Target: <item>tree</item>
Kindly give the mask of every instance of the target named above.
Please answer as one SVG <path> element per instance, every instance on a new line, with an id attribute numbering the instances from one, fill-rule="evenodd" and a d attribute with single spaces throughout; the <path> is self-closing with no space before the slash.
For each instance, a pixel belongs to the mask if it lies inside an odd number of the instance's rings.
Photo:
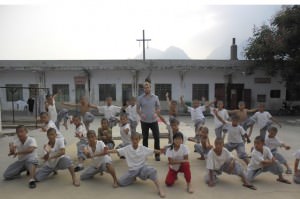
<path id="1" fill-rule="evenodd" d="M 253 37 L 249 38 L 248 43 L 245 49 L 245 55 L 247 59 L 254 60 L 254 64 L 251 69 L 259 68 L 264 70 L 269 75 L 274 75 L 279 73 L 284 81 L 286 82 L 288 93 L 300 93 L 300 5 L 295 5 L 293 6 L 288 6 L 282 7 L 282 10 L 277 13 L 271 21 L 270 25 L 265 24 L 258 28 L 256 26 L 253 31 Z M 295 96 L 286 96 L 289 98 L 295 98 Z"/>

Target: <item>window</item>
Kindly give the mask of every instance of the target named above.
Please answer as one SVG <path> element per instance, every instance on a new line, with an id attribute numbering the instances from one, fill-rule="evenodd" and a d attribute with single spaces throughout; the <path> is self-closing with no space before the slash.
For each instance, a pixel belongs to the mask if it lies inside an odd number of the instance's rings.
<path id="1" fill-rule="evenodd" d="M 38 88 L 38 84 L 30 84 L 29 87 L 29 97 L 34 97 L 32 98 L 36 97 L 39 92 L 39 89 L 36 88 Z"/>
<path id="2" fill-rule="evenodd" d="M 132 85 L 130 84 L 122 84 L 122 103 L 125 104 L 127 99 L 128 101 L 132 96 Z"/>
<path id="3" fill-rule="evenodd" d="M 264 103 L 266 102 L 266 95 L 257 95 L 257 102 Z"/>
<path id="4" fill-rule="evenodd" d="M 6 93 L 7 101 L 14 101 L 23 100 L 23 93 L 22 84 L 6 84 L 6 87 L 12 87 L 10 88 L 6 88 Z"/>
<path id="5" fill-rule="evenodd" d="M 270 93 L 270 97 L 273 98 L 280 98 L 281 94 L 280 90 L 271 90 Z"/>
<path id="6" fill-rule="evenodd" d="M 115 101 L 116 99 L 116 85 L 114 84 L 99 84 L 99 101 L 105 101 L 107 97 L 112 97 L 112 100 Z"/>
<path id="7" fill-rule="evenodd" d="M 138 89 L 138 96 L 142 95 L 144 92 L 144 85 L 143 84 L 139 84 Z"/>
<path id="8" fill-rule="evenodd" d="M 205 96 L 206 101 L 208 99 L 209 91 L 209 85 L 207 84 L 193 84 L 192 87 L 192 99 L 196 99 L 201 100 L 203 96 L 204 98 Z"/>
<path id="9" fill-rule="evenodd" d="M 267 84 L 271 83 L 271 78 L 255 78 L 254 81 L 255 83 L 260 84 Z"/>
<path id="10" fill-rule="evenodd" d="M 56 100 L 57 102 L 68 101 L 70 100 L 69 95 L 69 85 L 67 84 L 53 84 L 52 87 L 52 93 L 54 94 L 59 93 L 59 95 L 57 95 Z"/>
<path id="11" fill-rule="evenodd" d="M 157 95 L 160 100 L 165 101 L 166 101 L 166 93 L 168 92 L 170 97 L 171 95 L 172 97 L 172 85 L 170 84 L 155 84 L 155 95 Z"/>

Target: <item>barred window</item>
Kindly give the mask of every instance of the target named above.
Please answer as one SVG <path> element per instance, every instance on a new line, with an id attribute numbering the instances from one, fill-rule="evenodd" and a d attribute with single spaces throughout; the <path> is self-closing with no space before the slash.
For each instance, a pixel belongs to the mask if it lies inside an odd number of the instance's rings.
<path id="1" fill-rule="evenodd" d="M 36 88 L 38 88 L 38 84 L 30 84 L 29 87 L 29 97 L 36 97 L 39 92 L 39 89 Z"/>
<path id="2" fill-rule="evenodd" d="M 201 100 L 203 96 L 204 97 L 206 98 L 204 99 L 208 99 L 209 93 L 209 85 L 207 84 L 193 84 L 192 87 L 192 99 L 196 99 Z"/>
<path id="3" fill-rule="evenodd" d="M 144 85 L 143 84 L 139 84 L 138 89 L 138 96 L 142 95 L 144 92 Z"/>
<path id="4" fill-rule="evenodd" d="M 99 84 L 99 101 L 105 101 L 107 97 L 112 97 L 112 100 L 115 101 L 116 99 L 116 85 L 114 84 Z"/>
<path id="5" fill-rule="evenodd" d="M 261 94 L 257 95 L 257 102 L 264 103 L 266 102 L 266 95 L 263 94 L 259 95 Z"/>
<path id="6" fill-rule="evenodd" d="M 7 85 L 5 86 L 10 88 L 6 88 L 6 95 L 7 101 L 14 101 L 23 100 L 23 93 L 22 84 L 5 84 Z"/>
<path id="7" fill-rule="evenodd" d="M 155 96 L 156 94 L 161 101 L 166 101 L 166 94 L 168 91 L 169 96 L 172 96 L 172 85 L 170 84 L 155 84 Z"/>
<path id="8" fill-rule="evenodd" d="M 67 84 L 53 84 L 52 87 L 52 93 L 54 94 L 59 93 L 59 95 L 57 95 L 56 100 L 57 102 L 68 101 L 70 100 L 69 93 L 69 85 Z"/>
<path id="9" fill-rule="evenodd" d="M 280 90 L 271 90 L 270 93 L 270 97 L 273 98 L 280 98 L 281 94 Z"/>
<path id="10" fill-rule="evenodd" d="M 130 84 L 122 84 L 122 100 L 123 104 L 132 97 L 132 85 Z"/>

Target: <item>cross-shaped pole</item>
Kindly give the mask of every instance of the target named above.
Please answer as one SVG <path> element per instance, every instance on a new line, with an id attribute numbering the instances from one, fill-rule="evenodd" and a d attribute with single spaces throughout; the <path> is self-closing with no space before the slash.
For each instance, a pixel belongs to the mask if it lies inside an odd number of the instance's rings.
<path id="1" fill-rule="evenodd" d="M 151 41 L 151 39 L 145 39 L 145 32 L 143 29 L 143 39 L 139 39 L 135 40 L 140 42 L 141 40 L 143 43 L 143 61 L 145 61 L 145 41 Z"/>

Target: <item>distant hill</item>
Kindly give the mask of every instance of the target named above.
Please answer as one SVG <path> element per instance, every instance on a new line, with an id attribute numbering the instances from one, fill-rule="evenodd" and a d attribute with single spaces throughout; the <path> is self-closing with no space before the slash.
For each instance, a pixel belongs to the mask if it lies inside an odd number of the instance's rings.
<path id="1" fill-rule="evenodd" d="M 146 59 L 190 59 L 186 53 L 181 49 L 173 46 L 171 46 L 164 51 L 158 50 L 160 49 L 151 48 L 147 48 L 146 51 Z M 135 57 L 135 59 L 142 59 L 142 53 Z"/>

